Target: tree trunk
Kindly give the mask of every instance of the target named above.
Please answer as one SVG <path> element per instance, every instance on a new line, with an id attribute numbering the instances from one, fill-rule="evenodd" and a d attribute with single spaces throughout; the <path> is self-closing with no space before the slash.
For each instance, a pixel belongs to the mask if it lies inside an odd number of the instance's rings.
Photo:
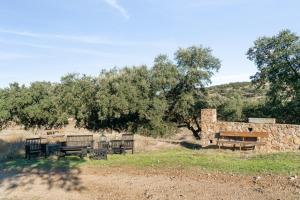
<path id="1" fill-rule="evenodd" d="M 202 130 L 200 125 L 197 119 L 198 118 L 194 116 L 193 118 L 196 125 L 199 133 L 201 133 L 201 129 Z"/>
<path id="2" fill-rule="evenodd" d="M 200 140 L 200 135 L 199 137 L 200 129 L 195 129 L 191 124 L 191 122 L 186 122 L 187 128 L 192 131 L 193 134 L 196 140 Z"/>

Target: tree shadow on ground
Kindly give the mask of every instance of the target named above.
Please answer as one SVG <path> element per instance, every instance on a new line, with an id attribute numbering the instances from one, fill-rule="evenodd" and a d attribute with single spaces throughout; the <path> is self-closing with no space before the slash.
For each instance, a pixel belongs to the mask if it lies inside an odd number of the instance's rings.
<path id="1" fill-rule="evenodd" d="M 215 144 L 211 144 L 207 146 L 204 146 L 204 147 L 201 145 L 191 141 L 164 141 L 173 144 L 180 145 L 182 147 L 193 150 L 208 149 L 212 149 L 216 150 L 220 149 L 225 150 L 231 150 L 233 151 L 240 150 L 239 146 L 234 146 L 236 147 L 230 146 L 223 146 L 219 148 L 219 146 Z M 245 151 L 249 150 L 253 150 L 253 146 L 249 146 L 251 147 L 242 147 L 241 151 L 242 150 Z"/>
<path id="2" fill-rule="evenodd" d="M 79 176 L 81 172 L 80 168 L 78 168 L 78 164 L 85 162 L 75 157 L 68 157 L 60 161 L 55 158 L 27 160 L 19 158 L 14 160 L 6 161 L 0 164 L 0 187 L 4 185 L 6 191 L 12 191 L 19 187 L 23 187 L 29 190 L 35 184 L 46 185 L 49 190 L 55 187 L 63 189 L 67 191 L 74 191 L 72 190 L 80 191 L 85 189 Z"/>
<path id="3" fill-rule="evenodd" d="M 194 150 L 198 150 L 202 148 L 203 147 L 199 144 L 193 142 L 185 141 L 163 141 L 166 142 L 173 144 L 179 145 L 185 148 Z"/>
<path id="4" fill-rule="evenodd" d="M 31 160 L 27 160 L 20 157 L 8 160 L 0 161 L 0 190 L 7 192 L 14 192 L 16 189 L 21 188 L 27 190 L 31 190 L 34 185 L 39 185 L 46 186 L 49 191 L 53 188 L 58 188 L 62 189 L 66 191 L 81 191 L 85 189 L 79 176 L 81 172 L 79 165 L 85 162 L 78 157 L 68 157 L 59 160 L 54 156 L 47 158 L 35 158 Z"/>
<path id="5" fill-rule="evenodd" d="M 183 141 L 179 143 L 181 146 L 189 149 L 198 150 L 202 148 L 202 146 L 198 144 L 190 142 L 184 141 Z"/>

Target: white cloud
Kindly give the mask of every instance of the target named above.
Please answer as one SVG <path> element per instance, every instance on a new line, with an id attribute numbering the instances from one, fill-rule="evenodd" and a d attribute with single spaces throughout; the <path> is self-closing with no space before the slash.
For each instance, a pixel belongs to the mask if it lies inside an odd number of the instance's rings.
<path id="1" fill-rule="evenodd" d="M 0 29 L 1 34 L 2 33 L 6 33 L 16 35 L 30 37 L 38 37 L 41 35 L 33 33 L 24 31 L 6 30 L 8 29 Z"/>
<path id="2" fill-rule="evenodd" d="M 0 29 L 0 33 L 2 33 L 20 36 L 36 38 L 47 39 L 59 39 L 73 41 L 88 43 L 99 43 L 104 44 L 109 43 L 109 40 L 105 39 L 102 39 L 98 37 L 86 36 L 75 36 L 71 35 L 53 34 L 48 34 L 36 33 L 25 31 L 20 31 L 5 29 Z"/>
<path id="3" fill-rule="evenodd" d="M 33 58 L 33 56 L 21 54 L 15 53 L 10 53 L 0 52 L 0 60 L 2 61 L 11 60 L 26 59 Z"/>
<path id="4" fill-rule="evenodd" d="M 0 33 L 2 33 L 14 35 L 18 36 L 35 38 L 42 39 L 56 39 L 68 41 L 75 42 L 90 44 L 100 44 L 104 45 L 121 46 L 143 46 L 159 48 L 163 47 L 167 47 L 176 48 L 178 45 L 173 42 L 163 41 L 141 41 L 143 42 L 137 41 L 122 41 L 115 39 L 110 39 L 105 37 L 101 37 L 89 35 L 75 35 L 53 34 L 49 34 L 37 33 L 25 31 L 20 31 L 5 29 L 1 29 L 0 27 Z"/>
<path id="5" fill-rule="evenodd" d="M 126 20 L 128 20 L 130 17 L 128 13 L 124 7 L 122 7 L 118 1 L 119 0 L 104 0 L 107 4 L 121 13 Z"/>
<path id="6" fill-rule="evenodd" d="M 91 55 L 104 56 L 108 56 L 115 55 L 115 54 L 99 51 L 90 49 L 78 48 L 67 48 L 54 46 L 48 45 L 39 44 L 23 42 L 17 42 L 5 40 L 1 40 L 0 38 L 0 43 L 5 44 L 18 45 L 31 47 L 35 48 L 46 49 L 62 51 L 66 52 L 77 53 Z M 16 59 L 19 58 L 31 58 L 33 57 L 24 56 L 16 54 L 17 55 L 11 54 L 6 54 L 8 55 L 2 54 L 2 57 L 0 51 L 0 60 L 6 60 L 14 58 Z"/>

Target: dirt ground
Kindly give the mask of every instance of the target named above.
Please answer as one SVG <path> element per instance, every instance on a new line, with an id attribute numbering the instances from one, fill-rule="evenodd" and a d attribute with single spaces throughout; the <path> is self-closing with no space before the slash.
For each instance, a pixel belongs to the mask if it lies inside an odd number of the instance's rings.
<path id="1" fill-rule="evenodd" d="M 173 169 L 150 169 L 116 168 L 90 168 L 85 167 L 67 172 L 62 171 L 49 173 L 37 172 L 24 172 L 17 174 L 0 172 L 0 200 L 35 200 L 44 199 L 77 200 L 129 199 L 197 199 L 209 199 L 220 200 L 239 199 L 244 200 L 269 199 L 296 200 L 300 199 L 300 180 L 296 178 L 295 180 L 289 180 L 288 177 L 279 177 L 269 176 L 257 177 L 228 174 L 214 173 L 207 173 L 199 170 Z"/>

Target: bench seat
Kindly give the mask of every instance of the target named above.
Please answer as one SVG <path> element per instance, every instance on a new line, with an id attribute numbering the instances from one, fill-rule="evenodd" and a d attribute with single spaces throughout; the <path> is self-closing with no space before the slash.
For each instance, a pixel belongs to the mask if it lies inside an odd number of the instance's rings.
<path id="1" fill-rule="evenodd" d="M 229 144 L 243 144 L 248 145 L 246 144 L 253 145 L 265 145 L 266 143 L 267 142 L 253 141 L 241 141 L 227 140 L 223 140 L 221 139 L 217 142 L 219 143 L 223 144 L 222 143 L 226 144 L 224 143 Z"/>

